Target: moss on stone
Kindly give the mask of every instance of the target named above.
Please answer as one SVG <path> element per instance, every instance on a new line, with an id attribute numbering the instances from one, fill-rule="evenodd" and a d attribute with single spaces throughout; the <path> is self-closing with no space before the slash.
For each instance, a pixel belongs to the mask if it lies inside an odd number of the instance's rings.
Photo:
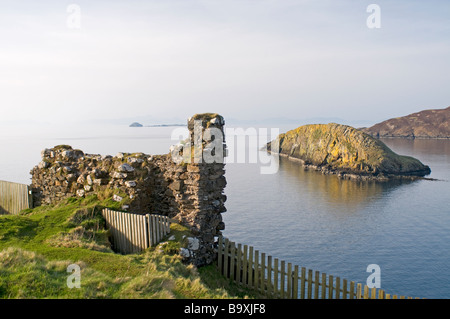
<path id="1" fill-rule="evenodd" d="M 219 116 L 219 114 L 217 113 L 203 113 L 199 114 L 196 114 L 190 119 L 195 120 L 211 120 Z"/>
<path id="2" fill-rule="evenodd" d="M 58 145 L 53 148 L 53 150 L 73 150 L 71 146 L 70 145 L 60 144 L 62 145 Z"/>

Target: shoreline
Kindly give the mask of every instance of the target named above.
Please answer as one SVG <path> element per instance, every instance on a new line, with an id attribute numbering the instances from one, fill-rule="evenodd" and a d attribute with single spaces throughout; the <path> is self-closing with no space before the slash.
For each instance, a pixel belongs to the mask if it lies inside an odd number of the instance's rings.
<path id="1" fill-rule="evenodd" d="M 325 166 L 319 166 L 311 164 L 306 163 L 304 160 L 281 153 L 277 153 L 270 151 L 266 149 L 269 154 L 278 155 L 287 159 L 301 164 L 305 170 L 312 170 L 320 172 L 324 175 L 334 175 L 341 179 L 351 180 L 358 181 L 370 181 L 385 182 L 397 179 L 400 180 L 423 180 L 438 181 L 438 179 L 431 178 L 423 176 L 407 175 L 398 175 L 394 174 L 384 175 L 374 175 L 360 174 L 356 172 L 350 172 L 344 171 L 334 168 L 329 168 Z"/>
<path id="2" fill-rule="evenodd" d="M 367 134 L 373 137 L 373 138 L 382 139 L 403 139 L 412 140 L 416 139 L 423 140 L 450 140 L 450 137 L 436 137 L 418 136 L 382 136 L 374 135 L 364 132 Z"/>

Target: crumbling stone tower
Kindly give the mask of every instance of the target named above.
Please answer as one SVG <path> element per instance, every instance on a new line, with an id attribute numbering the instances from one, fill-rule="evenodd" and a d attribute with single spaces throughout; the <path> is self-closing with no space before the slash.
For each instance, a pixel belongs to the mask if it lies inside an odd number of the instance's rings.
<path id="1" fill-rule="evenodd" d="M 224 156 L 226 149 L 223 128 L 225 124 L 223 117 L 217 114 L 207 113 L 195 115 L 188 120 L 189 139 L 172 148 L 169 154 L 157 155 L 119 153 L 114 156 L 93 154 L 86 154 L 80 150 L 73 150 L 69 145 L 61 145 L 41 151 L 42 161 L 31 170 L 32 178 L 33 200 L 35 205 L 54 204 L 65 198 L 75 196 L 82 197 L 97 193 L 113 193 L 113 199 L 122 203 L 123 210 L 134 213 L 153 213 L 169 216 L 190 229 L 194 236 L 191 240 L 188 249 L 184 250 L 184 256 L 187 261 L 199 266 L 210 264 L 216 257 L 214 245 L 218 235 L 225 228 L 221 214 L 226 211 L 224 190 L 226 185 Z M 176 160 L 177 154 L 182 155 L 183 161 Z"/>

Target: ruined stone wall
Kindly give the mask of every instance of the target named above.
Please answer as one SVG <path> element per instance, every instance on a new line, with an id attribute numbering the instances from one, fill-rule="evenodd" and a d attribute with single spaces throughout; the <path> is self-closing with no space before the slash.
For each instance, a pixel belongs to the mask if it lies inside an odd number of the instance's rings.
<path id="1" fill-rule="evenodd" d="M 54 204 L 68 197 L 82 197 L 94 194 L 105 197 L 111 196 L 116 201 L 121 202 L 123 211 L 138 213 L 154 213 L 168 216 L 189 227 L 196 238 L 197 245 L 185 254 L 187 260 L 199 266 L 211 263 L 215 257 L 214 245 L 216 237 L 225 228 L 221 214 L 226 211 L 224 189 L 226 185 L 224 161 L 210 163 L 193 158 L 193 150 L 191 163 L 181 162 L 174 162 L 173 154 L 183 154 L 181 143 L 177 148 L 171 149 L 171 153 L 164 155 L 151 155 L 140 153 L 120 153 L 114 156 L 106 155 L 86 154 L 67 145 L 62 145 L 41 151 L 42 161 L 31 170 L 34 205 Z M 216 114 L 201 114 L 190 118 L 188 124 L 191 140 L 191 144 L 185 144 L 184 151 L 194 149 L 194 137 L 200 140 L 200 144 L 206 146 L 211 139 L 203 139 L 203 132 L 210 127 L 215 127 L 223 133 L 224 118 Z M 194 121 L 201 124 L 200 130 L 198 125 L 194 128 Z"/>

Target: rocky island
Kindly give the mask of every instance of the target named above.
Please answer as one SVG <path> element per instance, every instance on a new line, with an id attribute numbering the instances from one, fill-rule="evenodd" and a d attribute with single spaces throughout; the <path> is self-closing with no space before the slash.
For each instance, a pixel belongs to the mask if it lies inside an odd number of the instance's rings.
<path id="1" fill-rule="evenodd" d="M 362 131 L 372 136 L 379 138 L 401 137 L 402 138 L 423 138 L 446 139 L 450 139 L 450 107 L 443 109 L 431 109 L 418 112 L 402 117 L 392 118 L 374 125 L 368 128 L 361 128 Z"/>
<path id="2" fill-rule="evenodd" d="M 266 150 L 300 162 L 307 168 L 311 168 L 327 174 L 335 174 L 342 178 L 347 178 L 365 180 L 387 180 L 391 178 L 417 178 L 430 174 L 430 168 L 413 157 L 397 155 L 381 141 L 355 128 L 346 125 L 332 124 L 319 124 L 305 125 L 279 135 L 279 139 L 269 142 L 266 146 Z"/>

